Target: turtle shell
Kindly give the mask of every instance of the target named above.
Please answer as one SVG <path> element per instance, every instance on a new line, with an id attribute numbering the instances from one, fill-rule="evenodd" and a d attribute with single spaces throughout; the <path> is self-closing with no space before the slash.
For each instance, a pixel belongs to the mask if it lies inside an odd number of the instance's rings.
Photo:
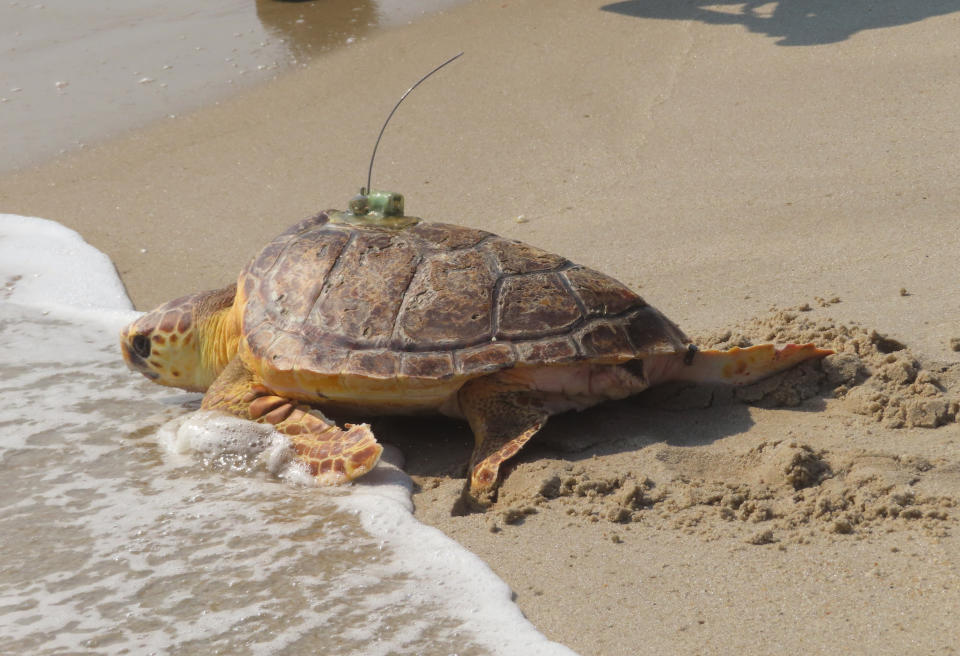
<path id="1" fill-rule="evenodd" d="M 371 378 L 441 380 L 472 377 L 515 366 L 556 365 L 586 360 L 615 364 L 654 352 L 677 352 L 690 342 L 680 329 L 623 284 L 610 277 L 540 249 L 479 230 L 449 224 L 420 222 L 402 228 L 338 223 L 325 212 L 297 224 L 267 245 L 239 276 L 237 301 L 243 304 L 242 332 L 249 351 L 264 369 Z"/>

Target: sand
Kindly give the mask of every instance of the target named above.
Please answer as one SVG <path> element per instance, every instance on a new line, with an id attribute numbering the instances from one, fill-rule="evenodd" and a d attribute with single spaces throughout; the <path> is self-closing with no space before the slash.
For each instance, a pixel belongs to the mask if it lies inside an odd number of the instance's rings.
<path id="1" fill-rule="evenodd" d="M 484 515 L 450 516 L 472 440 L 464 425 L 441 419 L 377 419 L 372 425 L 382 441 L 400 445 L 417 485 L 416 514 L 478 553 L 513 588 L 522 611 L 546 634 L 583 654 L 694 653 L 950 653 L 960 642 L 954 610 L 960 605 L 960 356 L 958 135 L 960 3 L 848 3 L 811 9 L 783 0 L 746 11 L 741 5 L 640 2 L 474 2 L 331 50 L 305 67 L 200 109 L 0 178 L 0 210 L 58 219 L 112 257 L 135 303 L 143 310 L 179 294 L 226 284 L 265 240 L 316 209 L 342 207 L 365 181 L 367 159 L 380 123 L 400 93 L 427 70 L 462 49 L 468 54 L 411 95 L 386 133 L 374 171 L 374 186 L 404 192 L 409 214 L 486 229 L 554 251 L 628 282 L 706 347 L 809 339 L 838 352 L 825 361 L 743 390 L 674 387 L 553 420 L 512 466 L 496 505 Z"/>

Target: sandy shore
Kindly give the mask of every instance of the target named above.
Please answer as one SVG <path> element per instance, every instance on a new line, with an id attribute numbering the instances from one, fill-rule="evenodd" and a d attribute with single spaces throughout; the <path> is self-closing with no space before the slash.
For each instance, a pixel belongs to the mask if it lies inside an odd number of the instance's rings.
<path id="1" fill-rule="evenodd" d="M 145 309 L 179 294 L 227 284 L 264 241 L 317 208 L 342 207 L 365 181 L 368 155 L 381 122 L 399 94 L 425 71 L 461 49 L 468 54 L 410 96 L 386 133 L 374 171 L 374 186 L 404 192 L 410 214 L 482 228 L 537 245 L 618 277 L 707 345 L 814 338 L 847 358 L 740 395 L 677 389 L 556 419 L 522 454 L 494 509 L 484 515 L 449 517 L 472 439 L 464 426 L 444 420 L 379 420 L 373 425 L 381 440 L 401 445 L 419 485 L 416 513 L 481 555 L 515 590 L 522 610 L 546 635 L 584 654 L 691 653 L 945 653 L 957 646 L 955 610 L 960 604 L 960 425 L 956 421 L 960 384 L 958 273 L 960 136 L 959 2 L 941 2 L 935 10 L 888 0 L 806 12 L 784 0 L 741 15 L 738 6 L 644 2 L 475 2 L 330 52 L 304 68 L 209 107 L 0 179 L 0 211 L 56 218 L 112 257 L 137 307 Z"/>

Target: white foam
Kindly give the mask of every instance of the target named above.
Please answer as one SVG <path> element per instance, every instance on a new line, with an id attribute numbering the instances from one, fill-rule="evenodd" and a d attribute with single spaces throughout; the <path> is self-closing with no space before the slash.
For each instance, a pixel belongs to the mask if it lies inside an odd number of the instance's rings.
<path id="1" fill-rule="evenodd" d="M 83 316 L 94 314 L 111 323 L 121 325 L 131 319 L 133 307 L 110 259 L 85 241 L 78 233 L 55 222 L 39 218 L 7 214 L 0 215 L 0 295 L 5 301 L 38 308 L 61 315 Z"/>
<path id="2" fill-rule="evenodd" d="M 389 447 L 375 470 L 352 485 L 330 488 L 305 487 L 278 480 L 297 477 L 285 439 L 266 428 L 213 413 L 187 413 L 181 404 L 194 398 L 159 387 L 125 370 L 116 345 L 116 323 L 130 306 L 108 260 L 70 231 L 48 221 L 3 215 L 0 225 L 0 280 L 20 276 L 0 300 L 0 392 L 17 403 L 0 404 L 0 529 L 4 567 L 0 573 L 0 633 L 11 652 L 44 655 L 84 649 L 117 653 L 245 651 L 254 654 L 315 652 L 370 655 L 410 653 L 571 654 L 565 647 L 547 641 L 519 612 L 506 585 L 475 555 L 412 517 L 411 481 L 398 467 L 400 454 Z M 59 255 L 48 269 L 41 263 L 53 247 Z"/>
<path id="3" fill-rule="evenodd" d="M 246 472 L 250 472 L 261 469 L 277 477 L 299 485 L 315 487 L 317 483 L 304 464 L 294 459 L 295 454 L 289 438 L 273 429 L 270 425 L 246 421 L 218 412 L 201 410 L 173 419 L 159 429 L 157 440 L 171 455 L 198 455 L 210 464 Z"/>
<path id="4" fill-rule="evenodd" d="M 523 616 L 511 599 L 511 590 L 482 560 L 445 536 L 442 532 L 420 524 L 412 515 L 412 482 L 401 469 L 402 454 L 386 444 L 384 454 L 376 468 L 367 475 L 338 490 L 350 493 L 331 498 L 339 507 L 355 516 L 366 531 L 393 550 L 391 559 L 370 570 L 375 579 L 411 578 L 417 581 L 416 585 L 404 588 L 401 598 L 406 605 L 427 607 L 438 603 L 443 613 L 425 612 L 426 619 L 447 624 L 452 620 L 462 623 L 462 631 L 495 654 L 572 654 L 569 650 L 548 641 Z M 290 444 L 284 436 L 266 427 L 211 412 L 196 412 L 185 420 L 174 420 L 161 428 L 161 439 L 171 453 L 180 455 L 193 452 L 209 465 L 249 473 L 262 468 L 276 475 L 290 477 Z M 389 654 L 396 645 L 392 643 L 379 650 L 368 647 L 364 654 Z"/>

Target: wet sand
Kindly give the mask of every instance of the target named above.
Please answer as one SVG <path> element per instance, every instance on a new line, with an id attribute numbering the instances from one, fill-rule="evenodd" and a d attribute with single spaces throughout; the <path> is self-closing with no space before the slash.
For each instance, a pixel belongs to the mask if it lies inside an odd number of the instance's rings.
<path id="1" fill-rule="evenodd" d="M 3 123 L 5 153 L 0 172 L 35 164 L 161 119 L 175 120 L 180 113 L 215 103 L 239 90 L 275 78 L 281 73 L 305 66 L 311 59 L 337 48 L 348 47 L 384 27 L 403 24 L 464 1 L 460 0 L 419 0 L 415 2 L 378 2 L 374 0 L 329 0 L 325 2 L 300 2 L 211 0 L 200 5 L 188 0 L 133 0 L 121 3 L 78 3 L 73 0 L 11 1 L 0 6 L 0 49 L 4 63 L 0 86 L 0 119 Z"/>
<path id="2" fill-rule="evenodd" d="M 689 653 L 924 653 L 955 648 L 954 610 L 960 602 L 960 428 L 956 415 L 960 303 L 956 299 L 960 152 L 958 136 L 960 2 L 851 4 L 814 11 L 783 0 L 743 14 L 740 6 L 643 2 L 476 2 L 331 50 L 306 66 L 194 112 L 0 178 L 0 210 L 61 220 L 112 257 L 135 303 L 143 310 L 179 294 L 228 284 L 256 249 L 284 227 L 320 208 L 342 207 L 365 181 L 368 156 L 383 118 L 407 85 L 460 49 L 468 54 L 410 96 L 383 137 L 373 186 L 402 191 L 410 214 L 486 229 L 557 252 L 622 279 L 705 344 L 813 338 L 856 358 L 853 369 L 810 370 L 811 382 L 737 396 L 677 389 L 556 419 L 520 456 L 495 508 L 485 515 L 449 516 L 472 439 L 463 425 L 444 420 L 377 420 L 380 439 L 401 445 L 418 484 L 417 513 L 483 557 L 514 588 L 521 609 L 548 636 L 584 654 Z"/>

